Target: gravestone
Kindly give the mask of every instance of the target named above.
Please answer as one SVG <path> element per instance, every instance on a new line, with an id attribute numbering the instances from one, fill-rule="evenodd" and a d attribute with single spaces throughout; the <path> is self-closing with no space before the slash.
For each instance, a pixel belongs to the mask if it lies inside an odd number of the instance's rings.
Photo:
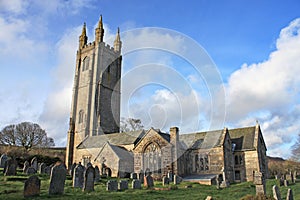
<path id="1" fill-rule="evenodd" d="M 168 177 L 170 182 L 173 182 L 173 173 L 172 172 L 168 172 L 167 174 L 167 178 Z"/>
<path id="2" fill-rule="evenodd" d="M 93 166 L 89 165 L 86 169 L 84 173 L 84 186 L 83 191 L 94 191 L 94 184 L 95 174 L 95 170 Z"/>
<path id="3" fill-rule="evenodd" d="M 210 196 L 207 196 L 205 200 L 212 200 L 214 199 Z"/>
<path id="4" fill-rule="evenodd" d="M 176 185 L 181 183 L 182 182 L 182 178 L 180 176 L 174 175 L 174 184 Z"/>
<path id="5" fill-rule="evenodd" d="M 17 163 L 15 159 L 10 158 L 6 160 L 4 168 L 4 175 L 7 176 L 13 176 L 17 174 Z"/>
<path id="6" fill-rule="evenodd" d="M 288 180 L 284 180 L 284 186 L 287 187 L 289 186 L 289 181 Z"/>
<path id="7" fill-rule="evenodd" d="M 144 186 L 147 188 L 152 188 L 154 185 L 153 177 L 150 175 L 148 175 L 144 177 Z"/>
<path id="8" fill-rule="evenodd" d="M 163 176 L 162 181 L 163 186 L 168 185 L 169 185 L 169 178 L 165 176 Z"/>
<path id="9" fill-rule="evenodd" d="M 141 172 L 136 175 L 138 175 L 137 179 L 139 179 L 141 183 L 144 183 L 144 174 L 145 173 Z"/>
<path id="10" fill-rule="evenodd" d="M 297 171 L 294 171 L 293 174 L 293 183 L 296 183 L 297 175 Z"/>
<path id="11" fill-rule="evenodd" d="M 261 195 L 265 195 L 266 193 L 266 187 L 264 178 L 262 173 L 257 171 L 255 171 L 254 174 L 254 178 L 253 183 L 255 184 L 256 190 L 256 194 L 257 196 Z"/>
<path id="12" fill-rule="evenodd" d="M 98 182 L 100 181 L 100 171 L 98 167 L 99 166 L 95 166 L 95 180 L 93 181 Z"/>
<path id="13" fill-rule="evenodd" d="M 130 175 L 130 179 L 137 179 L 137 173 L 132 172 Z"/>
<path id="14" fill-rule="evenodd" d="M 32 175 L 36 173 L 36 172 L 35 168 L 31 166 L 31 168 L 30 166 L 27 170 L 27 174 L 26 172 L 27 175 Z"/>
<path id="15" fill-rule="evenodd" d="M 0 158 L 0 168 L 4 168 L 5 164 L 6 160 L 7 162 L 8 156 L 6 154 L 2 154 Z"/>
<path id="16" fill-rule="evenodd" d="M 122 191 L 123 190 L 129 189 L 128 188 L 128 181 L 126 180 L 120 180 L 118 185 L 118 189 Z"/>
<path id="17" fill-rule="evenodd" d="M 31 161 L 31 167 L 33 167 L 37 172 L 38 168 L 38 162 L 36 157 L 33 157 Z"/>
<path id="18" fill-rule="evenodd" d="M 118 189 L 118 184 L 116 180 L 109 180 L 107 183 L 107 185 L 106 190 L 109 191 L 117 191 Z"/>
<path id="19" fill-rule="evenodd" d="M 288 172 L 290 173 L 286 174 L 286 180 L 291 181 L 289 182 L 293 182 L 293 177 L 292 172 Z"/>
<path id="20" fill-rule="evenodd" d="M 279 175 L 274 175 L 274 176 L 277 181 L 279 177 L 277 176 Z"/>
<path id="21" fill-rule="evenodd" d="M 75 167 L 78 165 L 75 163 L 73 163 L 69 172 L 70 172 L 71 177 L 73 178 Z M 81 164 L 81 162 L 78 163 Z"/>
<path id="22" fill-rule="evenodd" d="M 276 200 L 281 200 L 280 190 L 279 189 L 277 185 L 274 185 L 272 189 L 273 193 L 273 198 Z"/>
<path id="23" fill-rule="evenodd" d="M 283 186 L 284 184 L 284 179 L 282 178 L 280 178 L 279 182 L 280 186 Z"/>
<path id="24" fill-rule="evenodd" d="M 224 188 L 229 187 L 229 183 L 227 179 L 226 180 L 226 176 L 224 168 L 222 170 L 222 175 L 223 179 L 220 185 L 221 188 Z"/>
<path id="25" fill-rule="evenodd" d="M 44 163 L 40 163 L 38 171 L 39 174 L 45 174 L 45 172 L 46 164 Z"/>
<path id="26" fill-rule="evenodd" d="M 51 174 L 51 170 L 50 166 L 46 166 L 44 170 L 45 172 L 45 174 L 50 175 Z"/>
<path id="27" fill-rule="evenodd" d="M 89 162 L 88 162 L 86 166 L 87 166 L 87 168 L 93 165 Z"/>
<path id="28" fill-rule="evenodd" d="M 40 188 L 41 182 L 39 178 L 37 177 L 39 176 L 34 175 L 32 176 L 31 176 L 25 181 L 24 188 L 24 192 L 23 192 L 25 199 L 26 197 L 30 197 L 39 196 L 40 194 Z"/>
<path id="29" fill-rule="evenodd" d="M 27 169 L 30 167 L 30 163 L 26 160 L 24 163 L 23 169 L 23 173 L 27 173 Z"/>
<path id="30" fill-rule="evenodd" d="M 76 187 L 83 188 L 84 180 L 84 175 L 85 167 L 80 164 L 82 163 L 80 163 L 75 167 L 73 175 L 73 187 Z"/>
<path id="31" fill-rule="evenodd" d="M 132 182 L 132 189 L 141 189 L 141 181 L 137 179 L 134 179 Z"/>
<path id="32" fill-rule="evenodd" d="M 57 163 L 57 165 L 56 165 L 52 168 L 50 178 L 49 195 L 63 194 L 64 192 L 64 188 L 66 176 L 67 171 L 63 164 L 64 163 Z"/>
<path id="33" fill-rule="evenodd" d="M 293 195 L 292 189 L 289 188 L 287 194 L 286 200 L 294 200 Z"/>

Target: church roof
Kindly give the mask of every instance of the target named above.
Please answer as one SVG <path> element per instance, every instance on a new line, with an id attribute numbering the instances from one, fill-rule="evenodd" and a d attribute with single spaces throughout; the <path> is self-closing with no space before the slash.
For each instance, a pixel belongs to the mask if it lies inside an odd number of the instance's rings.
<path id="1" fill-rule="evenodd" d="M 222 139 L 223 130 L 214 130 L 216 131 L 199 132 L 195 133 L 183 134 L 179 135 L 179 141 L 180 141 L 183 148 L 186 149 L 190 148 L 193 149 L 208 149 L 221 145 Z"/>
<path id="2" fill-rule="evenodd" d="M 91 148 L 98 148 L 104 146 L 106 142 L 109 142 L 110 144 L 117 145 L 124 145 L 135 144 L 138 142 L 139 138 L 143 137 L 144 133 L 144 130 L 138 130 L 140 131 L 135 131 L 120 133 L 106 134 L 104 135 L 90 136 L 86 138 L 77 146 L 78 149 Z"/>
<path id="3" fill-rule="evenodd" d="M 128 160 L 132 159 L 133 156 L 131 152 L 128 151 L 124 148 L 114 145 L 112 145 L 110 144 L 111 149 L 112 149 L 119 158 L 121 160 Z"/>
<path id="4" fill-rule="evenodd" d="M 255 132 L 256 128 L 254 125 L 253 127 L 249 127 L 233 129 L 229 130 L 230 137 L 232 141 L 236 146 L 235 145 L 235 150 L 246 150 L 253 149 L 255 148 L 254 144 Z"/>

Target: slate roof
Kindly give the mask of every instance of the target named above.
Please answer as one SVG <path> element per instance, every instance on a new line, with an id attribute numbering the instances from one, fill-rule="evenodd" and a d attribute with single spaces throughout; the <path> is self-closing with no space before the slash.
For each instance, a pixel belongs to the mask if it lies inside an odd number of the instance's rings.
<path id="1" fill-rule="evenodd" d="M 255 135 L 255 131 L 256 127 L 254 125 L 253 127 L 249 127 L 233 129 L 229 130 L 230 137 L 232 141 L 232 143 L 235 143 L 236 145 L 235 150 L 248 150 L 253 149 L 255 148 L 254 139 Z"/>
<path id="2" fill-rule="evenodd" d="M 190 148 L 193 149 L 209 149 L 218 146 L 222 145 L 221 142 L 221 137 L 223 133 L 223 130 L 217 130 L 215 131 L 211 131 L 194 133 L 184 134 L 179 135 L 179 139 L 183 148 L 186 149 Z"/>
<path id="3" fill-rule="evenodd" d="M 77 147 L 78 149 L 91 148 L 100 148 L 104 146 L 106 142 L 109 142 L 110 144 L 117 145 L 125 145 L 136 144 L 141 136 L 142 138 L 145 133 L 145 131 L 143 130 L 138 130 L 140 131 L 135 131 L 120 133 L 106 134 L 104 135 L 90 136 L 84 139 Z"/>
<path id="4" fill-rule="evenodd" d="M 133 157 L 132 153 L 128 151 L 124 148 L 117 146 L 109 144 L 112 149 L 116 154 L 119 158 L 121 160 L 126 160 L 131 161 L 129 160 L 134 158 Z"/>

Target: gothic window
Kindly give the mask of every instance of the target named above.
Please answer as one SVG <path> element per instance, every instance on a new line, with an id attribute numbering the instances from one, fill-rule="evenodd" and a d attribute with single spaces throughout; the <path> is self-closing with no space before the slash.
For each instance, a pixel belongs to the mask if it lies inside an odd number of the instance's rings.
<path id="1" fill-rule="evenodd" d="M 83 61 L 82 70 L 84 71 L 88 69 L 89 67 L 89 57 L 85 57 Z"/>
<path id="2" fill-rule="evenodd" d="M 209 160 L 208 155 L 201 155 L 200 153 L 199 158 L 199 162 L 200 160 L 199 165 L 200 165 L 199 168 L 200 171 L 205 171 L 209 170 Z"/>
<path id="3" fill-rule="evenodd" d="M 144 169 L 146 172 L 146 169 L 153 173 L 161 173 L 161 153 L 159 148 L 155 143 L 151 143 L 145 148 L 143 156 L 144 165 Z"/>
<path id="4" fill-rule="evenodd" d="M 84 112 L 85 111 L 81 110 L 79 112 L 79 119 L 78 123 L 83 123 L 84 119 Z"/>

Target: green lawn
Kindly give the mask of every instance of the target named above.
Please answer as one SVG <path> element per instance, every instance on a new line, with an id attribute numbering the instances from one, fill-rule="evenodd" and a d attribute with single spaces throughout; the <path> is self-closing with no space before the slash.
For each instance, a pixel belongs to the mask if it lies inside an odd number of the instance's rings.
<path id="1" fill-rule="evenodd" d="M 96 184 L 94 192 L 86 193 L 77 188 L 72 188 L 72 182 L 69 177 L 67 177 L 64 195 L 58 196 L 48 196 L 49 176 L 45 175 L 39 175 L 41 182 L 41 195 L 34 199 L 70 199 L 74 200 L 77 199 L 119 199 L 126 200 L 141 199 L 145 200 L 150 199 L 152 200 L 157 199 L 205 199 L 208 195 L 212 196 L 214 200 L 231 200 L 240 199 L 248 194 L 255 195 L 255 186 L 250 182 L 237 184 L 233 184 L 228 188 L 219 190 L 214 186 L 207 186 L 194 183 L 182 182 L 177 189 L 166 191 L 161 191 L 146 189 L 137 190 L 129 189 L 125 191 L 111 192 L 106 192 L 106 185 L 107 179 L 102 179 L 101 182 Z M 27 176 L 20 172 L 18 172 L 18 176 L 8 177 L 4 177 L 1 171 L 0 180 L 0 199 L 23 199 L 23 193 L 24 181 L 26 180 Z M 294 199 L 300 199 L 300 180 L 299 183 L 289 186 L 293 189 Z M 272 186 L 279 183 L 275 180 L 267 180 L 267 195 L 272 196 Z M 285 199 L 287 190 L 285 187 L 281 187 L 281 194 L 284 200 Z M 163 187 L 160 182 L 155 182 L 155 187 L 161 188 Z M 192 185 L 192 188 L 184 188 L 188 185 Z M 132 187 L 130 183 L 129 188 Z M 170 186 L 175 187 L 171 184 Z"/>

